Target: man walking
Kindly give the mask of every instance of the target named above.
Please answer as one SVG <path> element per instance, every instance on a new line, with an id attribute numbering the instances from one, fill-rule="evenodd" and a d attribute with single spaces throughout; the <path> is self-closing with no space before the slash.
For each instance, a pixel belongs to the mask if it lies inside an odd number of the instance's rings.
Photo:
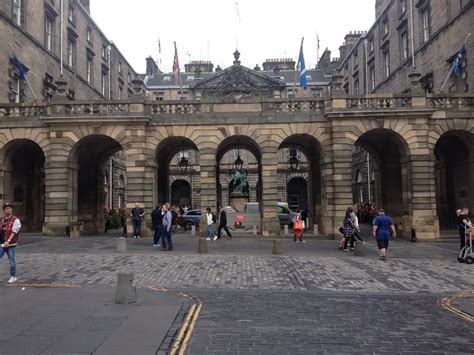
<path id="1" fill-rule="evenodd" d="M 138 203 L 135 203 L 134 207 L 131 211 L 130 213 L 132 218 L 133 230 L 133 238 L 138 239 L 141 237 L 141 227 L 143 216 L 144 218 L 145 213 L 144 209 L 140 208 Z"/>
<path id="2" fill-rule="evenodd" d="M 206 208 L 206 212 L 207 230 L 207 235 L 208 235 L 207 239 L 209 242 L 212 238 L 215 241 L 218 237 L 216 236 L 212 227 L 212 224 L 215 223 L 215 217 L 212 212 L 210 207 Z"/>
<path id="3" fill-rule="evenodd" d="M 217 239 L 220 239 L 221 237 L 221 233 L 222 229 L 224 229 L 229 239 L 232 239 L 232 236 L 228 228 L 227 223 L 227 216 L 224 208 L 220 207 L 221 210 L 219 218 L 218 235 Z"/>
<path id="4" fill-rule="evenodd" d="M 171 230 L 172 226 L 172 215 L 170 211 L 169 210 L 169 203 L 165 203 L 163 206 L 162 211 L 163 211 L 162 222 L 163 233 L 162 242 L 163 249 L 161 250 L 165 250 L 172 251 L 173 249 Z"/>
<path id="5" fill-rule="evenodd" d="M 154 231 L 154 242 L 153 246 L 158 248 L 160 246 L 159 242 L 161 237 L 162 241 L 163 239 L 163 215 L 162 210 L 159 205 L 157 205 L 151 214 L 152 223 L 152 227 Z"/>
<path id="6" fill-rule="evenodd" d="M 21 222 L 17 217 L 13 215 L 13 209 L 11 203 L 5 203 L 3 206 L 4 215 L 2 218 L 2 227 L 0 240 L 1 244 L 0 247 L 0 260 L 3 258 L 4 254 L 7 254 L 9 260 L 10 272 L 10 278 L 8 282 L 9 284 L 17 282 L 16 273 L 16 265 L 15 254 L 17 243 L 18 245 L 19 234 L 21 227 Z"/>
<path id="7" fill-rule="evenodd" d="M 383 209 L 379 209 L 378 216 L 374 219 L 372 229 L 372 234 L 376 239 L 379 251 L 379 256 L 380 260 L 386 260 L 387 254 L 387 250 L 389 245 L 389 241 L 391 234 L 395 239 L 396 235 L 395 227 L 391 219 L 387 216 L 385 214 Z"/>

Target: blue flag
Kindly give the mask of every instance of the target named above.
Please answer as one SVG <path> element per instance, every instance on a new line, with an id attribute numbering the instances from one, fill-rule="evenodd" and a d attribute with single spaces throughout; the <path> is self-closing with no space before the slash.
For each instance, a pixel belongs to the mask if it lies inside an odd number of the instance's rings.
<path id="1" fill-rule="evenodd" d="M 21 80 L 25 80 L 26 78 L 26 72 L 25 72 L 23 64 L 21 63 L 15 54 L 13 54 L 13 57 L 14 63 L 18 71 L 19 79 Z"/>
<path id="2" fill-rule="evenodd" d="M 303 52 L 303 45 L 301 44 L 299 56 L 298 60 L 298 64 L 300 71 L 300 86 L 304 88 L 306 91 L 307 87 L 307 81 L 305 65 L 304 57 Z"/>
<path id="3" fill-rule="evenodd" d="M 466 54 L 466 49 L 464 44 L 463 46 L 460 50 L 456 56 L 456 57 L 453 62 L 453 71 L 456 76 L 461 76 L 462 66 L 463 59 Z"/>

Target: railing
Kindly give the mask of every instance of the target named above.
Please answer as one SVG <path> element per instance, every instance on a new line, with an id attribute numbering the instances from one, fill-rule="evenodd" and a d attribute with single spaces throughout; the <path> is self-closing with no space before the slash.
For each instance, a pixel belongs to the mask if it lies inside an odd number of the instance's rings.
<path id="1" fill-rule="evenodd" d="M 128 114 L 130 111 L 130 104 L 127 102 L 96 102 L 90 103 L 76 102 L 72 101 L 64 104 L 64 113 L 70 115 L 113 115 Z"/>
<path id="2" fill-rule="evenodd" d="M 390 97 L 352 97 L 346 98 L 346 108 L 350 110 L 357 109 L 373 109 L 378 110 L 383 109 L 410 108 L 411 106 L 411 97 L 409 96 Z"/>
<path id="3" fill-rule="evenodd" d="M 43 116 L 47 114 L 47 110 L 45 104 L 29 104 L 31 105 L 25 104 L 5 104 L 0 106 L 0 118 L 5 117 L 16 118 L 21 117 L 25 118 Z"/>
<path id="4" fill-rule="evenodd" d="M 169 102 L 163 101 L 165 102 L 155 103 L 151 105 L 151 110 L 152 114 L 197 114 L 202 112 L 202 106 L 201 102 L 195 102 L 197 101 L 189 102 Z"/>
<path id="5" fill-rule="evenodd" d="M 325 112 L 325 100 L 320 98 L 316 99 L 311 99 L 276 99 L 272 101 L 265 102 L 264 105 L 267 111 L 274 112 L 289 112 L 287 113 L 296 112 Z"/>
<path id="6" fill-rule="evenodd" d="M 449 109 L 453 108 L 457 109 L 462 108 L 470 108 L 474 107 L 474 94 L 466 94 L 464 95 L 449 96 L 433 95 L 427 98 L 427 106 L 431 108 L 438 109 Z"/>

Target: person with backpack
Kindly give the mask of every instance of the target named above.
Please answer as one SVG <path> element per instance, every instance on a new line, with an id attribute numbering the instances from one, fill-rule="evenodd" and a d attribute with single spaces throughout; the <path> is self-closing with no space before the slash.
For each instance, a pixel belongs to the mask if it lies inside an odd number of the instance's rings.
<path id="1" fill-rule="evenodd" d="M 209 242 L 212 238 L 214 242 L 219 237 L 215 235 L 212 225 L 215 223 L 216 223 L 216 217 L 212 212 L 211 208 L 207 207 L 209 208 L 206 208 L 206 212 L 207 230 L 207 239 Z"/>
<path id="2" fill-rule="evenodd" d="M 220 239 L 221 237 L 221 233 L 222 229 L 224 229 L 229 239 L 232 239 L 232 236 L 228 228 L 227 223 L 227 215 L 225 209 L 221 207 L 221 210 L 219 218 L 218 234 L 217 239 Z"/>
<path id="3" fill-rule="evenodd" d="M 160 243 L 160 237 L 163 241 L 164 237 L 163 232 L 163 215 L 162 208 L 158 205 L 157 205 L 151 214 L 152 224 L 152 228 L 154 231 L 154 242 L 153 246 L 159 248 L 160 246 L 159 241 Z M 162 240 L 162 244 L 166 244 L 163 242 Z"/>
<path id="4" fill-rule="evenodd" d="M 13 215 L 13 206 L 9 203 L 5 203 L 3 206 L 4 215 L 1 220 L 2 224 L 1 234 L 0 241 L 0 260 L 3 258 L 4 254 L 7 254 L 9 260 L 10 272 L 10 278 L 8 281 L 9 284 L 17 282 L 16 273 L 16 256 L 15 258 L 16 246 L 18 245 L 19 233 L 21 228 L 21 224 L 20 219 Z"/>

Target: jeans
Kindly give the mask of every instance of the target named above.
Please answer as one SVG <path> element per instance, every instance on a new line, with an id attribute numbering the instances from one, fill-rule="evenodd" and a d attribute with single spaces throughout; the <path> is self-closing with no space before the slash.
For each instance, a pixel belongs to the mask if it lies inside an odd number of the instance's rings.
<path id="1" fill-rule="evenodd" d="M 215 234 L 213 229 L 212 226 L 213 225 L 208 225 L 207 228 L 207 234 L 209 238 L 215 237 L 214 236 Z"/>
<path id="2" fill-rule="evenodd" d="M 218 239 L 222 238 L 221 237 L 221 233 L 222 229 L 224 229 L 226 233 L 229 238 L 232 238 L 232 236 L 227 226 L 228 225 L 220 224 L 218 228 Z"/>
<path id="3" fill-rule="evenodd" d="M 170 227 L 168 231 L 168 228 L 164 226 L 162 239 L 163 247 L 164 248 L 168 248 L 168 250 L 172 250 L 173 249 L 172 236 L 171 229 Z"/>
<path id="4" fill-rule="evenodd" d="M 141 236 L 141 220 L 133 220 L 133 236 Z"/>
<path id="5" fill-rule="evenodd" d="M 11 246 L 13 247 L 5 248 L 0 248 L 0 260 L 3 258 L 4 254 L 7 254 L 9 260 L 10 272 L 10 276 L 15 277 L 16 277 L 16 267 L 15 252 L 16 246 Z"/>
<path id="6" fill-rule="evenodd" d="M 164 237 L 164 232 L 163 234 L 164 229 L 162 225 L 159 225 L 155 227 L 154 234 L 154 245 L 158 245 L 159 243 L 160 238 L 162 239 L 162 243 L 165 244 Z"/>

